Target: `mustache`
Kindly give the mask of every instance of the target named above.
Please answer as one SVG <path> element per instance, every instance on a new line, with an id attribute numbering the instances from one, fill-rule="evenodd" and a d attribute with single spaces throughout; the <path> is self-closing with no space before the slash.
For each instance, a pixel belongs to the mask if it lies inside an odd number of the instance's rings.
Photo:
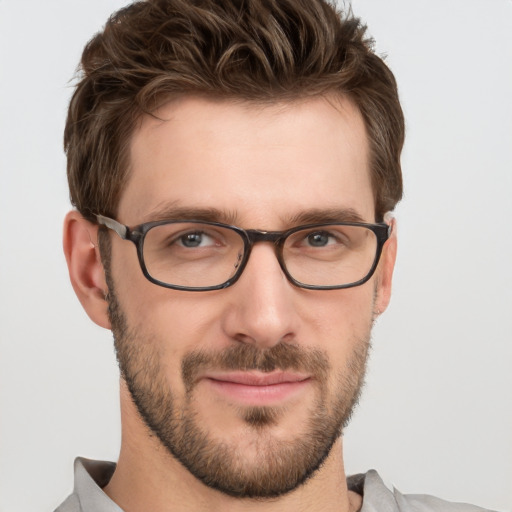
<path id="1" fill-rule="evenodd" d="M 281 342 L 268 349 L 261 349 L 252 344 L 240 343 L 220 351 L 211 352 L 202 350 L 191 352 L 183 358 L 181 366 L 182 378 L 188 392 L 193 388 L 199 374 L 209 369 L 229 371 L 259 371 L 267 373 L 277 370 L 293 370 L 308 373 L 321 382 L 325 382 L 330 369 L 330 365 L 327 355 L 321 350 L 314 348 L 301 347 L 287 343 Z"/>

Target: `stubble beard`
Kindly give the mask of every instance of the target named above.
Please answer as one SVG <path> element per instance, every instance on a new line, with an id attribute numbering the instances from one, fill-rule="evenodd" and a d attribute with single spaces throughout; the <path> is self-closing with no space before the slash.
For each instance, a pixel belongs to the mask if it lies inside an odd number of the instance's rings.
<path id="1" fill-rule="evenodd" d="M 363 385 L 370 339 L 371 325 L 367 335 L 353 344 L 355 348 L 343 371 L 338 375 L 334 392 L 328 391 L 327 382 L 330 371 L 329 359 L 322 350 L 308 349 L 282 342 L 264 351 L 251 344 L 239 343 L 221 352 L 191 352 L 184 357 L 181 367 L 181 376 L 187 392 L 178 407 L 155 347 L 155 340 L 129 326 L 115 294 L 112 279 L 109 283 L 109 312 L 120 371 L 142 420 L 172 456 L 176 459 L 193 475 L 209 487 L 231 496 L 241 498 L 265 499 L 278 497 L 291 491 L 307 481 L 323 463 L 348 422 L 359 397 Z M 194 407 L 195 378 L 201 369 L 254 370 L 269 372 L 275 369 L 302 371 L 312 374 L 317 396 L 309 411 L 309 417 L 296 437 L 286 440 L 275 439 L 270 429 L 286 411 L 279 407 L 244 407 L 239 410 L 240 417 L 251 431 L 252 450 L 258 456 L 249 464 L 242 448 L 233 442 L 217 440 L 205 428 Z"/>

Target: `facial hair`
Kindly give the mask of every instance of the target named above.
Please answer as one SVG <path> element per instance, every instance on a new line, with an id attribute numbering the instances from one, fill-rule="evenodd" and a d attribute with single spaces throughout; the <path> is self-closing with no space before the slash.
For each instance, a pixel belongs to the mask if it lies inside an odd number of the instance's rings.
<path id="1" fill-rule="evenodd" d="M 336 377 L 336 386 L 329 391 L 328 380 L 332 371 L 327 354 L 320 349 L 309 349 L 289 343 L 281 342 L 268 349 L 261 349 L 252 344 L 238 342 L 229 348 L 219 351 L 192 351 L 185 355 L 181 363 L 181 377 L 185 387 L 185 395 L 180 400 L 173 394 L 157 350 L 158 342 L 140 330 L 129 326 L 115 293 L 112 281 L 107 272 L 109 312 L 120 371 L 142 420 L 173 457 L 198 479 L 208 486 L 233 497 L 262 499 L 278 497 L 295 489 L 308 480 L 323 463 L 346 425 L 358 400 L 363 383 L 370 337 L 370 326 L 367 336 L 351 344 L 355 347 L 345 367 Z M 272 435 L 271 428 L 286 411 L 281 407 L 266 406 L 242 407 L 239 412 L 241 418 L 256 437 L 257 459 L 250 465 L 241 447 L 234 442 L 216 440 L 204 425 L 195 406 L 194 398 L 199 373 L 204 369 L 271 372 L 278 369 L 304 372 L 311 376 L 316 389 L 316 397 L 298 435 L 291 439 L 281 440 Z"/>

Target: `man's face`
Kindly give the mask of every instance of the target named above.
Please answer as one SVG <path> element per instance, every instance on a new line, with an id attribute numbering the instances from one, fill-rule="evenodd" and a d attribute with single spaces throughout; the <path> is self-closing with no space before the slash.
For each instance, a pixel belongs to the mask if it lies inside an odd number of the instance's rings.
<path id="1" fill-rule="evenodd" d="M 365 285 L 345 290 L 314 291 L 294 287 L 283 275 L 271 243 L 256 244 L 240 280 L 228 289 L 204 292 L 187 292 L 161 288 L 144 279 L 133 246 L 112 235 L 111 272 L 111 318 L 121 370 L 141 417 L 175 458 L 204 483 L 232 495 L 268 497 L 285 493 L 307 479 L 325 460 L 349 416 L 362 383 L 372 321 L 379 294 L 379 272 Z M 186 98 L 163 107 L 156 118 L 146 117 L 132 138 L 130 178 L 119 205 L 118 221 L 131 226 L 164 218 L 195 218 L 203 216 L 249 229 L 284 230 L 301 223 L 331 221 L 333 214 L 356 216 L 367 222 L 374 222 L 374 204 L 368 168 L 368 150 L 363 120 L 349 101 L 317 99 L 263 107 L 239 103 Z"/>

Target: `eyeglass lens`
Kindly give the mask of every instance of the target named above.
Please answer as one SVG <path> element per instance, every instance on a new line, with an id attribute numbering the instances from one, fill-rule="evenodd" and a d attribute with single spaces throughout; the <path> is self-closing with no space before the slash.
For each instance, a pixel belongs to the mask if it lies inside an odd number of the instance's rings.
<path id="1" fill-rule="evenodd" d="M 229 227 L 198 223 L 182 222 L 154 226 L 146 233 L 143 249 L 143 256 L 147 271 L 154 279 L 171 285 L 195 288 L 218 286 L 234 277 L 244 257 L 245 245 L 243 236 Z M 307 228 L 292 232 L 285 240 L 282 247 L 282 257 L 285 267 L 292 278 L 303 284 L 313 286 L 339 286 L 354 283 L 366 277 L 373 265 L 376 255 L 378 243 L 374 231 L 363 226 L 334 225 Z"/>

